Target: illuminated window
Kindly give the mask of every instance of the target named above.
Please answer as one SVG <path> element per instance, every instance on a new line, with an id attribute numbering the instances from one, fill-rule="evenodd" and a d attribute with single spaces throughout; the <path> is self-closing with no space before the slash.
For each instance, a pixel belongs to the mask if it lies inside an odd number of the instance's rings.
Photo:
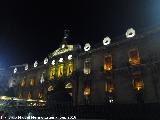
<path id="1" fill-rule="evenodd" d="M 63 75 L 64 65 L 62 64 L 61 63 L 58 67 L 58 77 L 62 77 Z"/>
<path id="2" fill-rule="evenodd" d="M 27 99 L 31 99 L 32 96 L 31 95 L 30 90 L 27 94 Z"/>
<path id="3" fill-rule="evenodd" d="M 84 90 L 84 96 L 89 96 L 91 91 L 89 87 L 86 87 Z"/>
<path id="4" fill-rule="evenodd" d="M 105 71 L 109 71 L 112 70 L 112 56 L 110 55 L 106 56 L 105 55 L 104 64 L 104 69 Z"/>
<path id="5" fill-rule="evenodd" d="M 22 98 L 22 92 L 20 90 L 18 96 L 19 99 Z"/>
<path id="6" fill-rule="evenodd" d="M 139 65 L 140 64 L 140 60 L 139 53 L 137 48 L 129 50 L 128 55 L 129 59 L 129 63 L 132 65 Z"/>
<path id="7" fill-rule="evenodd" d="M 21 87 L 24 87 L 25 85 L 26 84 L 24 78 L 21 82 Z"/>
<path id="8" fill-rule="evenodd" d="M 50 70 L 49 76 L 49 80 L 53 80 L 55 77 L 56 72 L 56 68 L 55 67 L 51 67 Z"/>
<path id="9" fill-rule="evenodd" d="M 144 84 L 143 81 L 139 81 L 133 80 L 133 84 L 135 89 L 139 91 L 140 90 L 144 88 Z"/>
<path id="10" fill-rule="evenodd" d="M 71 63 L 70 62 L 67 66 L 67 76 L 68 76 L 72 75 L 73 71 L 73 64 Z"/>
<path id="11" fill-rule="evenodd" d="M 109 93 L 112 93 L 114 89 L 114 87 L 113 83 L 106 83 L 105 87 L 105 91 Z"/>
<path id="12" fill-rule="evenodd" d="M 39 91 L 38 93 L 38 97 L 40 100 L 43 96 L 41 91 Z"/>
<path id="13" fill-rule="evenodd" d="M 91 64 L 90 59 L 86 59 L 84 63 L 84 74 L 90 74 L 91 70 Z"/>
<path id="14" fill-rule="evenodd" d="M 65 86 L 65 88 L 73 88 L 72 83 L 67 83 Z"/>
<path id="15" fill-rule="evenodd" d="M 138 91 L 144 88 L 144 83 L 141 79 L 141 74 L 139 73 L 135 73 L 134 75 L 133 73 L 134 80 L 132 81 L 133 83 L 134 89 L 138 90 Z"/>
<path id="16" fill-rule="evenodd" d="M 31 87 L 34 86 L 35 82 L 34 79 L 31 79 L 30 81 L 30 85 Z"/>

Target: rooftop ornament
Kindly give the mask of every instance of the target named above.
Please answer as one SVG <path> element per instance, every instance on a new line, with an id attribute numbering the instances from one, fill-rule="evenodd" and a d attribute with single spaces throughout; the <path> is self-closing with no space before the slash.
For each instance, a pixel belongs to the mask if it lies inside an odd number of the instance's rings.
<path id="1" fill-rule="evenodd" d="M 34 63 L 34 67 L 37 67 L 38 66 L 38 62 L 36 60 Z"/>
<path id="2" fill-rule="evenodd" d="M 126 38 L 130 38 L 135 36 L 135 30 L 133 28 L 129 28 L 126 33 Z"/>
<path id="3" fill-rule="evenodd" d="M 50 64 L 55 65 L 55 60 L 52 60 L 52 63 Z"/>
<path id="4" fill-rule="evenodd" d="M 84 47 L 84 51 L 89 51 L 91 49 L 91 45 L 88 43 L 86 43 Z"/>
<path id="5" fill-rule="evenodd" d="M 60 57 L 59 62 L 63 62 L 63 58 L 61 58 Z"/>
<path id="6" fill-rule="evenodd" d="M 44 60 L 44 64 L 47 64 L 48 63 L 48 59 L 47 56 Z"/>
<path id="7" fill-rule="evenodd" d="M 72 60 L 72 55 L 68 55 L 68 60 Z"/>
<path id="8" fill-rule="evenodd" d="M 25 65 L 25 70 L 28 70 L 28 64 Z"/>
<path id="9" fill-rule="evenodd" d="M 17 68 L 14 68 L 14 75 L 17 71 Z"/>
<path id="10" fill-rule="evenodd" d="M 104 38 L 103 41 L 103 45 L 109 45 L 111 41 L 111 40 L 108 36 Z"/>

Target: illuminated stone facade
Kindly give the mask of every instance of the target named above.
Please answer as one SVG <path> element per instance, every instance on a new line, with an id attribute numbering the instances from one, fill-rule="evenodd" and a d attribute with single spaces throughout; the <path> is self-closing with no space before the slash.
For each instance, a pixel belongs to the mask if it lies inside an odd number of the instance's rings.
<path id="1" fill-rule="evenodd" d="M 17 90 L 16 94 L 18 98 L 37 99 L 46 99 L 48 91 L 54 92 L 54 81 L 64 81 L 65 85 L 65 89 L 68 89 L 68 94 L 72 96 L 74 104 L 95 104 L 118 103 L 133 103 L 142 102 L 149 103 L 160 102 L 160 76 L 159 78 L 160 64 L 159 60 L 160 58 L 160 30 L 156 29 L 151 31 L 140 34 L 133 37 L 127 38 L 119 38 L 119 40 L 115 40 L 109 44 L 96 47 L 91 46 L 91 50 L 85 51 L 78 45 L 71 46 L 73 45 L 62 44 L 54 53 L 50 54 L 49 59 L 47 64 L 39 63 L 37 67 L 34 68 L 33 65 L 29 65 L 29 69 L 19 71 L 20 68 L 17 69 L 17 73 L 13 74 L 13 76 L 18 83 L 16 88 Z"/>

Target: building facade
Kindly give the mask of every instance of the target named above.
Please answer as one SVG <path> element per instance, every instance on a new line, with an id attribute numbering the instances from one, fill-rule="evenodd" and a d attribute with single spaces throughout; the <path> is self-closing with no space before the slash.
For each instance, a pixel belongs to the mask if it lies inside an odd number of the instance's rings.
<path id="1" fill-rule="evenodd" d="M 117 40 L 112 39 L 112 41 L 108 36 L 104 39 L 100 46 L 97 45 L 93 47 L 90 43 L 85 44 L 84 48 L 79 45 L 70 45 L 66 43 L 68 36 L 66 33 L 63 39 L 62 43 L 59 48 L 52 53 L 40 63 L 37 61 L 32 65 L 25 64 L 11 67 L 12 74 L 12 78 L 16 81 L 16 85 L 14 86 L 15 92 L 16 97 L 20 98 L 31 99 L 46 99 L 49 91 L 54 93 L 55 84 L 53 83 L 56 81 L 64 81 L 64 87 L 68 93 L 73 99 L 73 103 L 76 105 L 93 104 L 101 105 L 111 103 L 153 103 L 160 102 L 160 79 L 159 75 L 160 55 L 160 33 L 160 28 L 155 28 L 157 29 L 147 31 L 143 33 L 135 35 L 135 31 L 132 29 L 127 30 L 126 37 L 120 38 Z"/>

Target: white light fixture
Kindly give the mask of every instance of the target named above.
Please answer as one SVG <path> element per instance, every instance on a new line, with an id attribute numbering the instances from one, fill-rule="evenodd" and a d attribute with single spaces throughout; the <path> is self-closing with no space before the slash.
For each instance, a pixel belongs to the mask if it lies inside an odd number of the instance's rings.
<path id="1" fill-rule="evenodd" d="M 109 45 L 111 41 L 111 40 L 108 36 L 104 38 L 103 41 L 103 45 Z"/>
<path id="2" fill-rule="evenodd" d="M 52 63 L 50 64 L 55 65 L 55 60 L 52 60 Z"/>
<path id="3" fill-rule="evenodd" d="M 72 55 L 68 55 L 68 60 L 72 60 Z"/>
<path id="4" fill-rule="evenodd" d="M 62 48 L 65 48 L 65 44 L 62 44 Z"/>
<path id="5" fill-rule="evenodd" d="M 84 47 L 84 51 L 89 51 L 91 49 L 91 45 L 88 43 L 86 43 Z"/>
<path id="6" fill-rule="evenodd" d="M 133 28 L 129 28 L 126 33 L 126 37 L 129 38 L 136 36 L 135 35 L 135 30 Z"/>
<path id="7" fill-rule="evenodd" d="M 17 68 L 14 68 L 14 75 L 17 71 Z"/>
<path id="8" fill-rule="evenodd" d="M 25 70 L 28 70 L 28 64 L 25 65 Z"/>
<path id="9" fill-rule="evenodd" d="M 60 57 L 59 62 L 63 62 L 63 58 L 61 58 Z"/>
<path id="10" fill-rule="evenodd" d="M 37 67 L 38 66 L 38 62 L 36 60 L 34 63 L 34 67 Z"/>
<path id="11" fill-rule="evenodd" d="M 47 56 L 44 60 L 44 64 L 47 64 L 48 63 L 48 59 Z"/>

